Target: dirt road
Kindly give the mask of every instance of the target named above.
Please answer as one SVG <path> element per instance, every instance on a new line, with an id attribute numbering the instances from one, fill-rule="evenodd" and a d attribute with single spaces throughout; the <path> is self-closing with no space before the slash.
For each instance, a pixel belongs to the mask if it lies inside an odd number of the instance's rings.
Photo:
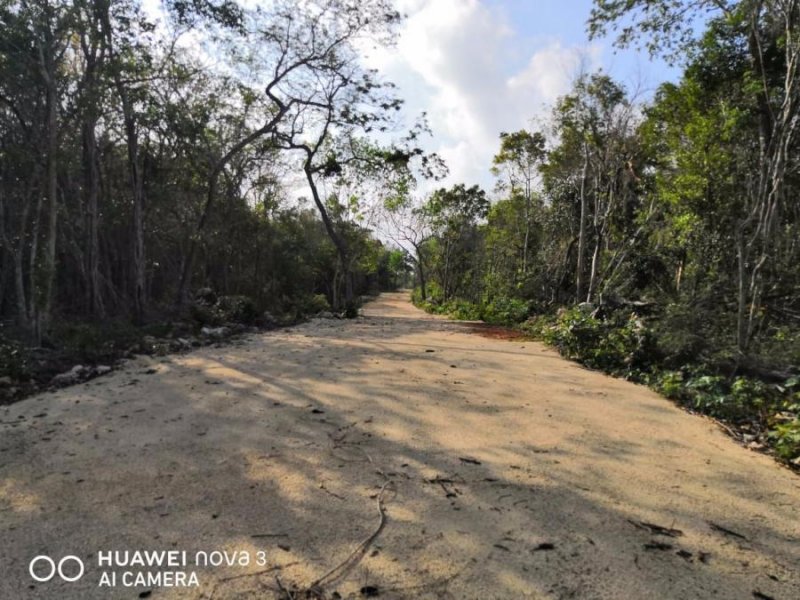
<path id="1" fill-rule="evenodd" d="M 415 309 L 403 294 L 386 294 L 365 309 L 365 316 L 354 321 L 318 320 L 290 329 L 250 337 L 235 345 L 157 359 L 138 358 L 107 377 L 17 403 L 0 411 L 0 598 L 157 598 L 277 598 L 281 587 L 303 589 L 318 580 L 327 597 L 433 598 L 800 599 L 800 479 L 763 456 L 734 445 L 710 421 L 686 414 L 645 388 L 583 369 L 537 343 L 489 339 Z M 115 550 L 186 550 L 187 564 L 178 568 L 100 567 L 100 553 Z M 32 580 L 28 564 L 37 555 L 80 557 L 86 572 L 77 582 Z M 121 577 L 143 571 L 196 573 L 197 587 L 124 586 Z M 197 566 L 197 551 L 236 551 L 252 560 L 248 566 Z M 51 567 L 41 559 L 33 571 L 45 579 Z M 112 571 L 119 577 L 115 586 L 97 586 Z M 77 575 L 77 561 L 64 563 L 66 577 Z"/>

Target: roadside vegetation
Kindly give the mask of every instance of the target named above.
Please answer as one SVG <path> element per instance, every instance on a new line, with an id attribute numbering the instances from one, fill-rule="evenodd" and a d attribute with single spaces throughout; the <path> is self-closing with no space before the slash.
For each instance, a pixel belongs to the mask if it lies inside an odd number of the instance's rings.
<path id="1" fill-rule="evenodd" d="M 664 84 L 647 100 L 602 72 L 583 72 L 534 129 L 500 133 L 494 163 L 495 191 L 460 182 L 425 195 L 447 171 L 440 158 L 425 151 L 426 119 L 406 116 L 396 87 L 363 65 L 364 47 L 392 45 L 402 18 L 391 0 L 277 0 L 259 5 L 229 1 L 0 0 L 0 388 L 0 404 L 58 382 L 82 380 L 100 373 L 114 360 L 140 352 L 162 353 L 214 342 L 241 331 L 291 324 L 312 315 L 354 317 L 363 296 L 408 284 L 413 271 L 415 303 L 429 311 L 518 328 L 590 367 L 646 384 L 687 407 L 718 418 L 754 449 L 770 448 L 784 460 L 800 463 L 800 144 L 800 5 L 796 2 L 741 0 L 597 1 L 587 24 L 591 36 L 614 35 L 620 45 L 639 44 L 682 65 L 680 81 Z"/>
<path id="2" fill-rule="evenodd" d="M 586 366 L 646 384 L 692 410 L 715 417 L 752 449 L 769 449 L 782 459 L 800 465 L 800 221 L 797 123 L 800 94 L 797 66 L 800 55 L 800 8 L 792 2 L 653 2 L 598 2 L 589 24 L 593 33 L 620 30 L 619 44 L 640 43 L 685 63 L 681 80 L 660 86 L 651 101 L 641 102 L 631 91 L 601 72 L 579 76 L 571 92 L 555 103 L 550 118 L 539 129 L 501 134 L 494 162 L 498 201 L 489 202 L 483 189 L 455 186 L 418 201 L 400 192 L 390 208 L 399 223 L 415 223 L 414 256 L 418 279 L 414 302 L 428 311 L 519 328 Z M 704 32 L 685 28 L 686 15 L 708 19 Z M 409 239 L 398 226 L 398 239 Z"/>
<path id="3" fill-rule="evenodd" d="M 54 376 L 77 368 L 84 378 L 96 366 L 136 352 L 159 352 L 206 342 L 244 328 L 290 324 L 318 312 L 354 317 L 362 296 L 398 286 L 408 272 L 404 253 L 379 241 L 372 233 L 369 196 L 394 179 L 431 175 L 440 162 L 418 149 L 415 140 L 426 132 L 423 120 L 405 127 L 393 86 L 360 65 L 357 43 L 392 44 L 400 17 L 389 0 L 313 0 L 302 4 L 281 0 L 256 8 L 226 1 L 158 2 L 85 0 L 0 0 L 0 283 L 0 405 L 48 385 Z M 370 131 L 384 132 L 381 144 L 370 139 Z"/>

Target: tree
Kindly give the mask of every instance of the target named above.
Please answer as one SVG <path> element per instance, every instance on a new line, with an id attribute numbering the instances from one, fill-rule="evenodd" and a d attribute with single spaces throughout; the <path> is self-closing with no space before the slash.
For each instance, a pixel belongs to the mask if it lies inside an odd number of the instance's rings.
<path id="1" fill-rule="evenodd" d="M 402 179 L 391 194 L 384 199 L 381 214 L 381 233 L 386 236 L 403 249 L 409 250 L 408 254 L 414 265 L 414 269 L 420 288 L 420 293 L 423 300 L 428 298 L 427 280 L 428 276 L 428 261 L 425 251 L 426 244 L 432 235 L 431 221 L 429 213 L 424 209 L 423 203 L 415 199 L 411 193 L 409 180 Z"/>
<path id="2" fill-rule="evenodd" d="M 701 11 L 725 24 L 746 50 L 748 62 L 746 76 L 753 114 L 758 124 L 756 165 L 744 190 L 746 209 L 737 226 L 735 242 L 738 265 L 737 317 L 737 343 L 740 354 L 746 353 L 763 314 L 764 291 L 770 284 L 769 275 L 770 266 L 782 244 L 778 225 L 787 206 L 787 176 L 792 163 L 788 156 L 797 138 L 798 109 L 800 102 L 800 4 L 793 0 L 709 0 L 668 2 L 648 0 L 597 0 L 589 24 L 590 32 L 598 36 L 628 17 L 633 23 L 622 29 L 617 38 L 617 44 L 626 45 L 644 38 L 651 52 L 665 52 L 674 58 L 679 51 L 688 50 L 690 57 L 702 44 L 689 25 Z"/>
<path id="3" fill-rule="evenodd" d="M 435 252 L 434 260 L 437 265 L 439 283 L 442 291 L 442 300 L 446 302 L 456 295 L 468 285 L 472 269 L 471 255 L 475 249 L 478 221 L 486 217 L 489 207 L 489 201 L 485 192 L 477 185 L 468 188 L 463 184 L 458 184 L 449 189 L 441 188 L 433 193 L 425 204 L 423 210 L 430 222 L 434 234 L 435 247 L 430 249 Z"/>
<path id="4" fill-rule="evenodd" d="M 40 1 L 24 3 L 18 6 L 7 0 L 0 4 L 0 25 L 4 32 L 0 64 L 5 71 L 0 84 L 0 97 L 15 116 L 42 159 L 43 177 L 41 183 L 32 183 L 31 195 L 37 198 L 30 234 L 30 280 L 28 290 L 30 301 L 24 315 L 20 315 L 35 343 L 39 344 L 51 321 L 55 289 L 59 208 L 58 187 L 58 174 L 60 162 L 58 141 L 62 126 L 63 92 L 65 84 L 65 58 L 74 24 L 75 6 L 69 3 Z M 35 91 L 33 107 L 25 106 L 26 86 L 34 86 Z M 25 291 L 17 285 L 18 294 Z"/>
<path id="5" fill-rule="evenodd" d="M 268 9 L 248 12 L 231 28 L 237 41 L 243 34 L 255 44 L 245 64 L 256 70 L 256 78 L 262 80 L 266 104 L 262 123 L 249 129 L 213 162 L 208 181 L 205 203 L 189 248 L 179 287 L 179 303 L 186 300 L 198 239 L 204 228 L 216 196 L 218 178 L 229 161 L 241 151 L 258 140 L 270 138 L 276 147 L 304 152 L 303 169 L 313 198 L 334 244 L 345 263 L 347 251 L 341 238 L 334 229 L 314 179 L 317 174 L 326 171 L 326 162 L 316 162 L 335 125 L 368 127 L 386 119 L 359 108 L 359 104 L 377 100 L 376 91 L 383 87 L 374 81 L 372 74 L 362 71 L 355 58 L 353 45 L 357 39 L 387 36 L 400 17 L 387 0 L 372 0 L 366 4 L 349 0 L 315 0 L 301 5 L 285 1 L 274 2 Z M 383 98 L 377 105 L 386 112 L 399 108 L 399 101 Z M 230 54 L 234 57 L 242 57 L 242 49 L 237 45 Z M 352 300 L 352 292 L 348 284 L 347 296 Z"/>
<path id="6" fill-rule="evenodd" d="M 632 203 L 636 203 L 636 164 L 639 160 L 635 130 L 635 113 L 622 87 L 603 74 L 580 77 L 572 92 L 558 101 L 553 116 L 557 144 L 550 153 L 544 168 L 546 185 L 551 193 L 566 193 L 571 197 L 578 196 L 577 250 L 575 273 L 576 298 L 578 302 L 591 302 L 601 285 L 603 250 L 608 244 L 615 212 L 630 213 Z M 591 259 L 587 266 L 589 247 L 593 243 Z"/>
<path id="7" fill-rule="evenodd" d="M 500 176 L 503 169 L 507 182 L 500 180 L 500 189 L 506 188 L 512 197 L 520 194 L 524 203 L 524 239 L 522 247 L 522 268 L 521 275 L 524 280 L 528 273 L 528 262 L 534 193 L 534 187 L 540 165 L 545 157 L 545 137 L 539 132 L 530 133 L 524 130 L 512 133 L 501 133 L 501 150 L 493 159 L 494 166 L 493 171 L 496 176 Z"/>

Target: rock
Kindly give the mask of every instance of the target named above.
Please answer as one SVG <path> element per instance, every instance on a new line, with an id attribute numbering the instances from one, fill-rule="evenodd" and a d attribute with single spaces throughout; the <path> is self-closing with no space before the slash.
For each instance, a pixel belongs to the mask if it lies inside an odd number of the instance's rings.
<path id="1" fill-rule="evenodd" d="M 12 380 L 10 376 L 2 376 L 4 377 L 0 377 L 0 386 L 9 386 L 12 384 Z"/>
<path id="2" fill-rule="evenodd" d="M 221 327 L 202 327 L 201 330 L 202 335 L 212 338 L 219 339 L 226 337 L 230 332 L 230 328 L 223 326 Z"/>
<path id="3" fill-rule="evenodd" d="M 103 375 L 108 373 L 112 371 L 112 367 L 105 365 L 99 365 L 95 367 L 94 371 L 97 376 Z"/>
<path id="4" fill-rule="evenodd" d="M 82 365 L 76 365 L 69 371 L 54 376 L 50 383 L 57 385 L 69 385 L 81 381 L 87 373 L 88 369 Z"/>

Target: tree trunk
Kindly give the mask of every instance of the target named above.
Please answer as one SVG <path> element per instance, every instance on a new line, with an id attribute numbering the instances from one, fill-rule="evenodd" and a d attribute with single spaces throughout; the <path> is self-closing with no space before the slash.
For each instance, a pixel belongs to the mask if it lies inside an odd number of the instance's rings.
<path id="1" fill-rule="evenodd" d="M 522 270 L 523 278 L 527 278 L 528 266 L 528 256 L 530 232 L 530 218 L 532 198 L 531 197 L 531 185 L 529 180 L 526 180 L 526 191 L 525 195 L 526 199 L 525 214 L 525 227 L 523 253 L 523 266 Z"/>
<path id="2" fill-rule="evenodd" d="M 420 284 L 421 295 L 423 300 L 427 300 L 427 286 L 425 270 L 422 259 L 422 253 L 420 249 L 416 246 L 416 255 L 417 273 L 419 278 Z"/>
<path id="3" fill-rule="evenodd" d="M 586 302 L 592 302 L 592 299 L 596 283 L 597 272 L 598 272 L 602 240 L 602 236 L 598 231 L 596 244 L 593 253 L 590 269 L 590 273 L 586 298 Z"/>
<path id="4" fill-rule="evenodd" d="M 446 303 L 449 299 L 450 277 L 450 241 L 448 236 L 445 245 L 445 257 L 444 274 L 442 283 L 443 291 L 443 299 Z"/>
<path id="5" fill-rule="evenodd" d="M 35 314 L 32 322 L 34 343 L 38 346 L 50 326 L 55 283 L 58 216 L 58 108 L 57 104 L 58 100 L 55 77 L 55 67 L 51 61 L 52 57 L 48 57 L 45 62 L 46 100 L 47 113 L 46 130 L 46 151 L 47 161 L 45 185 L 48 211 L 45 242 L 42 256 L 36 260 L 39 275 L 36 279 L 42 283 L 30 292 L 34 299 Z"/>
<path id="6" fill-rule="evenodd" d="M 139 324 L 143 321 L 147 303 L 146 284 L 144 225 L 144 197 L 142 175 L 140 165 L 138 137 L 134 111 L 124 86 L 118 78 L 117 86 L 122 102 L 127 149 L 130 184 L 132 195 L 133 269 L 132 278 L 133 288 L 132 292 L 134 320 Z"/>
<path id="7" fill-rule="evenodd" d="M 588 147 L 584 143 L 584 160 L 581 177 L 580 192 L 580 212 L 578 244 L 576 267 L 576 296 L 577 302 L 583 301 L 584 295 L 584 279 L 585 263 L 586 241 L 586 222 L 588 215 L 588 202 L 586 194 L 586 182 L 588 175 L 589 156 L 588 151 Z"/>
<path id="8" fill-rule="evenodd" d="M 314 177 L 314 172 L 311 162 L 314 153 L 310 153 L 304 165 L 304 171 L 314 202 L 317 207 L 322 219 L 327 232 L 337 251 L 344 272 L 345 284 L 345 307 L 350 307 L 354 305 L 354 297 L 348 257 L 348 250 L 342 238 L 338 235 L 321 199 Z"/>
<path id="9" fill-rule="evenodd" d="M 737 236 L 738 284 L 737 313 L 737 346 L 740 353 L 742 354 L 746 353 L 747 347 L 747 325 L 746 321 L 747 307 L 747 294 L 746 245 L 743 231 L 738 231 Z"/>
<path id="10" fill-rule="evenodd" d="M 96 135 L 95 131 L 96 123 L 94 116 L 90 116 L 83 124 L 83 165 L 85 186 L 84 190 L 87 210 L 89 219 L 89 234 L 87 242 L 87 272 L 89 285 L 88 294 L 88 304 L 90 313 L 94 316 L 101 317 L 105 314 L 100 285 L 99 238 L 98 234 L 99 224 L 98 203 L 99 195 L 99 174 Z"/>

